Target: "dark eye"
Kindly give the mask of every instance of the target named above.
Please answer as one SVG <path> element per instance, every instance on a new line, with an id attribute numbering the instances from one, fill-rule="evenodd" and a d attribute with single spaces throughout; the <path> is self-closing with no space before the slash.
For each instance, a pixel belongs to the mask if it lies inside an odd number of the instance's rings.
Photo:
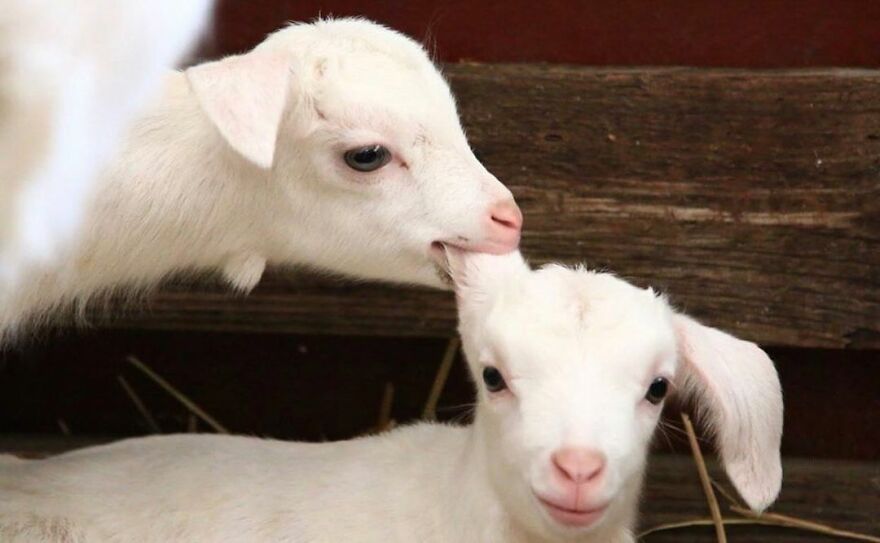
<path id="1" fill-rule="evenodd" d="M 483 369 L 482 376 L 483 380 L 487 388 L 490 392 L 499 392 L 507 388 L 506 383 L 501 373 L 497 368 L 491 366 L 487 366 Z"/>
<path id="2" fill-rule="evenodd" d="M 662 402 L 668 392 L 668 379 L 661 377 L 657 377 L 651 384 L 645 396 L 645 399 L 652 404 L 656 405 Z"/>
<path id="3" fill-rule="evenodd" d="M 370 145 L 372 146 L 360 147 L 346 151 L 344 155 L 344 160 L 349 167 L 357 171 L 364 172 L 371 172 L 376 171 L 390 162 L 391 158 L 391 153 L 387 148 L 381 145 Z"/>

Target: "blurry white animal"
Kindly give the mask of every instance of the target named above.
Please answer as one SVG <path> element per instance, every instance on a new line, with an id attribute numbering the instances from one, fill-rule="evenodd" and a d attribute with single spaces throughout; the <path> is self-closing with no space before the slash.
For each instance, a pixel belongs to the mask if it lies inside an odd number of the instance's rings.
<path id="1" fill-rule="evenodd" d="M 376 436 L 336 443 L 306 444 L 210 435 L 149 437 L 79 451 L 40 461 L 0 463 L 0 535 L 4 541 L 93 541 L 98 542 L 157 541 L 422 542 L 473 543 L 550 542 L 631 543 L 649 444 L 667 392 L 695 396 L 708 425 L 713 429 L 727 474 L 750 507 L 759 512 L 773 502 L 781 486 L 780 445 L 783 407 L 780 386 L 773 364 L 758 347 L 701 324 L 672 310 L 664 298 L 609 275 L 551 265 L 532 272 L 517 252 L 503 257 L 450 252 L 458 299 L 461 337 L 478 396 L 474 424 L 466 428 L 424 423 Z"/>
<path id="2" fill-rule="evenodd" d="M 207 21 L 211 0 L 127 0 L 101 1 L 5 0 L 0 11 L 0 283 L 14 280 L 29 262 L 51 262 L 76 235 L 99 168 L 105 165 L 132 117 L 158 89 L 163 75 L 189 47 Z"/>
<path id="3" fill-rule="evenodd" d="M 143 289 L 154 285 L 169 274 L 183 270 L 220 270 L 233 286 L 246 292 L 257 284 L 267 263 L 310 266 L 355 277 L 443 286 L 433 261 L 439 242 L 491 253 L 505 253 L 518 247 L 522 217 L 509 191 L 476 160 L 462 130 L 450 89 L 421 46 L 401 34 L 364 20 L 343 19 L 293 25 L 277 32 L 249 53 L 192 67 L 184 73 L 168 73 L 163 96 L 134 124 L 122 153 L 101 176 L 80 235 L 55 264 L 29 268 L 15 288 L 0 292 L 0 337 L 27 321 L 110 289 Z"/>

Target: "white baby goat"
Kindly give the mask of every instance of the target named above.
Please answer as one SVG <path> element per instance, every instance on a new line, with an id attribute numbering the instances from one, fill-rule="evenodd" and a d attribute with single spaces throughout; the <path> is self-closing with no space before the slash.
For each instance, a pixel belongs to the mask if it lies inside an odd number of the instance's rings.
<path id="1" fill-rule="evenodd" d="M 781 486 L 780 443 L 782 427 L 782 397 L 774 365 L 759 348 L 672 311 L 663 297 L 632 286 L 614 276 L 553 266 L 532 272 L 517 253 L 495 256 L 457 253 L 450 256 L 459 302 L 460 331 L 467 360 L 479 391 L 474 424 L 468 427 L 423 423 L 379 435 L 337 443 L 301 444 L 242 437 L 183 435 L 134 439 L 38 461 L 0 461 L 0 531 L 3 541 L 137 542 L 406 542 L 483 543 L 548 542 L 631 543 L 648 448 L 667 391 L 696 396 L 716 439 L 728 475 L 751 508 L 760 511 L 773 502 Z"/>
<path id="2" fill-rule="evenodd" d="M 100 167 L 107 164 L 130 120 L 157 91 L 166 69 L 172 68 L 202 30 L 209 12 L 211 0 L 79 0 L 60 2 L 53 0 L 4 0 L 0 12 L 0 281 L 12 281 L 28 262 L 51 261 L 77 234 L 83 211 Z"/>
<path id="3" fill-rule="evenodd" d="M 80 238 L 55 265 L 32 268 L 15 287 L 0 291 L 0 338 L 28 320 L 111 288 L 139 289 L 152 286 L 172 272 L 219 269 L 233 286 L 246 292 L 257 284 L 267 263 L 305 265 L 356 277 L 442 286 L 433 258 L 438 241 L 492 254 L 509 252 L 518 246 L 522 216 L 509 191 L 477 161 L 466 141 L 448 85 L 418 43 L 398 33 L 364 20 L 343 19 L 293 25 L 275 33 L 252 51 L 168 75 L 164 96 L 135 124 L 122 155 L 102 174 Z"/>

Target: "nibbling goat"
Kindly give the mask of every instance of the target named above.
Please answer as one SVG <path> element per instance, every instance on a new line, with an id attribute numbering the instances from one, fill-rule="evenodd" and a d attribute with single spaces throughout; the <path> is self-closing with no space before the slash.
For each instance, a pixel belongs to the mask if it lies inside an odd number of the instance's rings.
<path id="1" fill-rule="evenodd" d="M 476 160 L 465 137 L 449 87 L 420 45 L 401 34 L 364 20 L 344 19 L 292 25 L 275 33 L 250 52 L 168 74 L 163 96 L 135 123 L 122 154 L 103 172 L 79 239 L 54 265 L 31 268 L 13 288 L 0 289 L 0 336 L 66 305 L 77 304 L 108 290 L 148 288 L 175 271 L 219 270 L 234 287 L 246 292 L 259 282 L 266 263 L 301 265 L 360 278 L 443 286 L 436 265 L 439 242 L 488 253 L 506 253 L 518 247 L 522 218 L 510 192 Z"/>
<path id="2" fill-rule="evenodd" d="M 779 381 L 772 362 L 757 346 L 701 324 L 671 309 L 666 300 L 649 289 L 639 289 L 611 275 L 552 265 L 532 271 L 517 252 L 499 256 L 449 250 L 449 262 L 458 298 L 460 335 L 478 397 L 473 425 L 464 428 L 424 422 L 375 436 L 335 443 L 301 444 L 242 437 L 194 435 L 148 437 L 87 449 L 40 461 L 0 461 L 0 535 L 4 541 L 167 542 L 171 541 L 512 543 L 527 542 L 632 543 L 649 444 L 667 393 L 694 395 L 713 432 L 728 475 L 750 508 L 761 511 L 775 500 L 781 485 L 780 445 L 783 407 Z"/>

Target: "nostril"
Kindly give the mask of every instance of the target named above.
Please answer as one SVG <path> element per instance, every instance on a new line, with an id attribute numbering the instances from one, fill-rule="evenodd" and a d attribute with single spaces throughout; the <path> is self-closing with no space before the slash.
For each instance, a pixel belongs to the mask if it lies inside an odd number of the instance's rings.
<path id="1" fill-rule="evenodd" d="M 595 450 L 579 448 L 564 448 L 554 453 L 551 458 L 554 465 L 562 477 L 578 484 L 586 483 L 596 479 L 604 472 L 605 458 L 603 454 Z"/>
<path id="2" fill-rule="evenodd" d="M 499 217 L 495 215 L 491 216 L 492 221 L 506 227 L 513 227 L 513 223 L 509 220 L 502 218 Z"/>
<path id="3" fill-rule="evenodd" d="M 492 221 L 499 224 L 504 227 L 514 229 L 518 229 L 519 227 L 517 223 L 513 220 L 509 218 L 500 217 L 496 215 L 492 215 Z"/>
<path id="4" fill-rule="evenodd" d="M 490 215 L 492 222 L 504 228 L 519 231 L 522 225 L 522 214 L 515 202 L 511 199 L 507 199 L 496 203 L 490 208 Z"/>

